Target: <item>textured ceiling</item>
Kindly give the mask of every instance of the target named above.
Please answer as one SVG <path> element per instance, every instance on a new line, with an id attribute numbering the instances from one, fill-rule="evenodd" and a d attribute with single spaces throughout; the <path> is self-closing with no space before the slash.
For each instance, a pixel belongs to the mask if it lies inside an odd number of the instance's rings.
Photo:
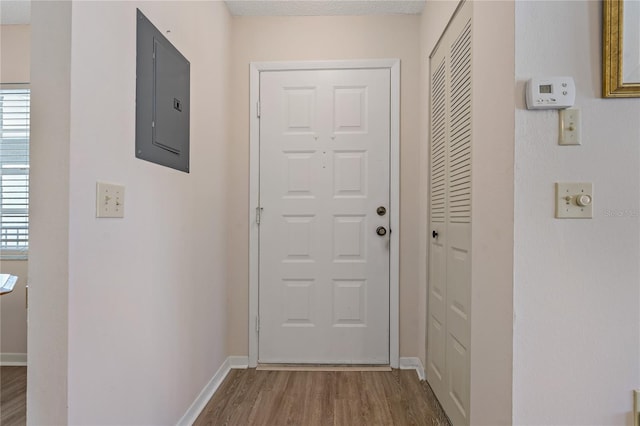
<path id="1" fill-rule="evenodd" d="M 29 0 L 0 0 L 0 23 L 4 25 L 17 24 L 28 24 L 30 21 L 30 8 L 31 4 Z"/>
<path id="2" fill-rule="evenodd" d="M 325 16 L 340 15 L 374 15 L 397 14 L 420 14 L 424 6 L 425 0 L 225 0 L 232 15 L 239 16 L 312 16 L 321 15 Z"/>
<path id="3" fill-rule="evenodd" d="M 373 15 L 396 14 L 420 14 L 424 6 L 425 0 L 225 0 L 232 15 L 241 16 L 285 16 L 344 15 Z M 30 0 L 0 0 L 0 24 L 28 24 L 30 20 Z"/>

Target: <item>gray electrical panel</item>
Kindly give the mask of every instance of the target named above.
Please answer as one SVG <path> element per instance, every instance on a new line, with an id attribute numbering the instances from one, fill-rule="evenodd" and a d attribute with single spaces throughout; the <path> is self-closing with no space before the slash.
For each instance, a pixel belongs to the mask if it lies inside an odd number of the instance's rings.
<path id="1" fill-rule="evenodd" d="M 138 9 L 137 11 L 137 48 L 136 89 L 136 156 L 135 157 L 189 173 L 189 125 L 190 91 L 190 63 Z"/>

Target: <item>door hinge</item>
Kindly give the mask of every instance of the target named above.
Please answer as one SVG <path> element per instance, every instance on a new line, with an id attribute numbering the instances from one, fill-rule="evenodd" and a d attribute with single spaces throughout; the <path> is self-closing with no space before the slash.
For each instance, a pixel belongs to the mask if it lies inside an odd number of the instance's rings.
<path id="1" fill-rule="evenodd" d="M 256 224 L 260 225 L 261 219 L 261 215 L 263 208 L 261 207 L 256 207 Z"/>
<path id="2" fill-rule="evenodd" d="M 256 104 L 256 113 L 258 118 L 262 117 L 261 116 L 261 111 L 260 102 L 259 100 Z"/>
<path id="3" fill-rule="evenodd" d="M 256 316 L 256 332 L 259 332 L 260 330 L 260 320 L 259 316 Z"/>

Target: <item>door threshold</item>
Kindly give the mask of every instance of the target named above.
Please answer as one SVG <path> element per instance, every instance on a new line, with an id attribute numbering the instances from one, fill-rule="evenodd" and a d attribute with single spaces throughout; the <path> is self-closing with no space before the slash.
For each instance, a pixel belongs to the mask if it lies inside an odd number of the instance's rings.
<path id="1" fill-rule="evenodd" d="M 337 364 L 258 364 L 256 368 L 257 371 L 304 371 L 327 372 L 341 371 L 364 372 L 389 372 L 393 369 L 388 365 L 359 365 Z"/>

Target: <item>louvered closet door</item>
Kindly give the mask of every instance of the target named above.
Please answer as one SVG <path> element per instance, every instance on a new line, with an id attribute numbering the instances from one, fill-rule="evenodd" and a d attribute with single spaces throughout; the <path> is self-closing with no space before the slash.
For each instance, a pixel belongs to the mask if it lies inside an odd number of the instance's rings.
<path id="1" fill-rule="evenodd" d="M 447 167 L 445 122 L 447 104 L 445 94 L 446 88 L 445 59 L 440 49 L 438 56 L 431 59 L 431 151 L 430 159 L 431 181 L 430 208 L 432 234 L 429 255 L 428 342 L 427 375 L 430 384 L 437 396 L 445 394 L 445 359 L 446 331 L 445 327 L 446 311 L 445 301 L 446 295 L 446 261 L 445 244 L 447 236 L 445 223 L 446 215 L 446 171 Z"/>
<path id="2" fill-rule="evenodd" d="M 430 220 L 432 233 L 430 248 L 427 368 L 427 379 L 454 425 L 469 425 L 470 366 L 469 353 L 470 339 L 471 231 L 471 31 L 470 7 L 468 3 L 457 14 L 431 58 L 431 165 Z"/>

